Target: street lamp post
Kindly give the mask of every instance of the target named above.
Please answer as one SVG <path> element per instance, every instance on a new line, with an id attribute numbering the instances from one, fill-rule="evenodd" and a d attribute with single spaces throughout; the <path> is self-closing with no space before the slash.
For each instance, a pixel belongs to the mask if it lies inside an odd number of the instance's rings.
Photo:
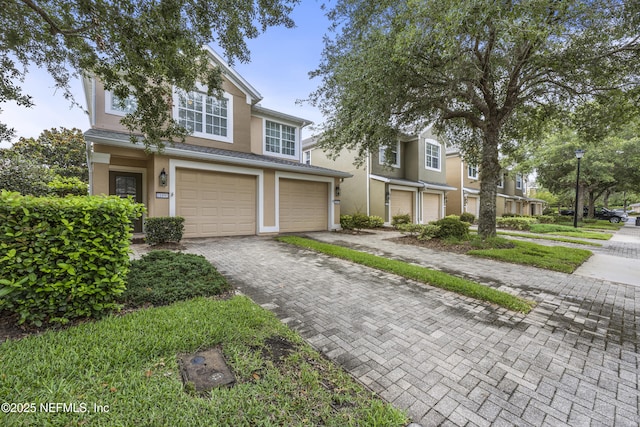
<path id="1" fill-rule="evenodd" d="M 574 211 L 574 228 L 577 228 L 578 212 L 579 185 L 580 173 L 580 162 L 586 150 L 578 149 L 574 151 L 577 159 L 577 167 L 576 190 L 576 197 Z"/>

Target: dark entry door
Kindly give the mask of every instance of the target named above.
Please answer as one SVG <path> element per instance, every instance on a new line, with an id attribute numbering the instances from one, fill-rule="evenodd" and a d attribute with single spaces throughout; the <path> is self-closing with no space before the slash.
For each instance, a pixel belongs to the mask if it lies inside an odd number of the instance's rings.
<path id="1" fill-rule="evenodd" d="M 138 203 L 142 203 L 142 173 L 137 173 L 110 171 L 109 174 L 109 195 L 116 195 L 122 198 L 126 198 L 130 196 Z M 142 233 L 142 219 L 138 219 L 134 221 L 134 233 Z"/>

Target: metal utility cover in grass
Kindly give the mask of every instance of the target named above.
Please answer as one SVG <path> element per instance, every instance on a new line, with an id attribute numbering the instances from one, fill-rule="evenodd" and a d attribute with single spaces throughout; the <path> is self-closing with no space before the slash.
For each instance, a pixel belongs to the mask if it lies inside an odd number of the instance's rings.
<path id="1" fill-rule="evenodd" d="M 197 392 L 206 392 L 211 390 L 216 387 L 226 386 L 231 386 L 235 382 L 235 378 L 226 363 L 220 349 L 216 347 L 211 349 L 193 354 L 179 356 L 180 370 L 184 385 L 191 384 Z"/>

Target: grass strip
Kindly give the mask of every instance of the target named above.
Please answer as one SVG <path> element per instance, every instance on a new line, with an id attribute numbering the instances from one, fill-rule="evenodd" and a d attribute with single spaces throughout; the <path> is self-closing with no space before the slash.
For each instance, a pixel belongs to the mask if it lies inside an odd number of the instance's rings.
<path id="1" fill-rule="evenodd" d="M 346 372 L 321 356 L 273 315 L 245 297 L 235 297 L 225 301 L 199 298 L 158 308 L 142 310 L 39 335 L 0 344 L 0 399 L 20 405 L 21 413 L 0 412 L 1 426 L 80 426 L 236 426 L 353 425 L 404 426 L 409 422 L 402 412 L 385 403 L 352 379 Z M 237 380 L 233 387 L 215 389 L 203 397 L 185 392 L 180 376 L 177 355 L 209 348 L 220 344 L 226 360 Z M 290 343 L 290 350 L 279 357 L 274 356 L 269 343 L 273 338 Z M 41 405 L 50 403 L 69 404 L 67 411 L 61 407 L 52 413 L 41 409 Z M 94 404 L 104 411 L 96 413 Z"/>
<path id="2" fill-rule="evenodd" d="M 532 239 L 546 240 L 585 245 L 600 247 L 603 245 L 599 243 L 586 241 L 582 240 L 550 236 L 530 234 L 531 233 L 524 233 L 510 232 L 498 231 L 497 234 L 502 235 Z"/>
<path id="3" fill-rule="evenodd" d="M 534 303 L 502 291 L 468 280 L 442 272 L 396 260 L 390 259 L 335 245 L 320 242 L 310 239 L 293 236 L 280 236 L 279 241 L 302 247 L 373 268 L 391 273 L 463 295 L 496 304 L 511 310 L 524 313 L 528 313 L 532 308 Z"/>
<path id="4" fill-rule="evenodd" d="M 551 246 L 539 245 L 534 243 L 510 240 L 515 246 L 511 248 L 481 249 L 468 251 L 468 254 L 471 255 L 519 264 L 533 266 L 566 273 L 571 273 L 592 255 L 592 252 L 584 249 L 571 248 L 560 246 Z"/>
<path id="5" fill-rule="evenodd" d="M 537 233 L 546 234 L 546 233 L 580 238 L 602 240 L 609 240 L 613 235 L 609 233 L 585 231 L 568 226 L 552 224 L 532 224 L 530 230 L 533 233 Z"/>

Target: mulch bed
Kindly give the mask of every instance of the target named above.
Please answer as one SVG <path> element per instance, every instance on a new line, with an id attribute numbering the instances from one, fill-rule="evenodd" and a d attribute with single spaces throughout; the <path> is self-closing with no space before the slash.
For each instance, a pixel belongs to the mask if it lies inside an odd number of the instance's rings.
<path id="1" fill-rule="evenodd" d="M 464 254 L 473 249 L 469 241 L 456 244 L 449 243 L 439 239 L 421 240 L 411 236 L 404 236 L 400 237 L 386 239 L 388 240 L 397 243 L 405 244 L 423 247 L 440 251 L 446 251 L 460 254 Z"/>

